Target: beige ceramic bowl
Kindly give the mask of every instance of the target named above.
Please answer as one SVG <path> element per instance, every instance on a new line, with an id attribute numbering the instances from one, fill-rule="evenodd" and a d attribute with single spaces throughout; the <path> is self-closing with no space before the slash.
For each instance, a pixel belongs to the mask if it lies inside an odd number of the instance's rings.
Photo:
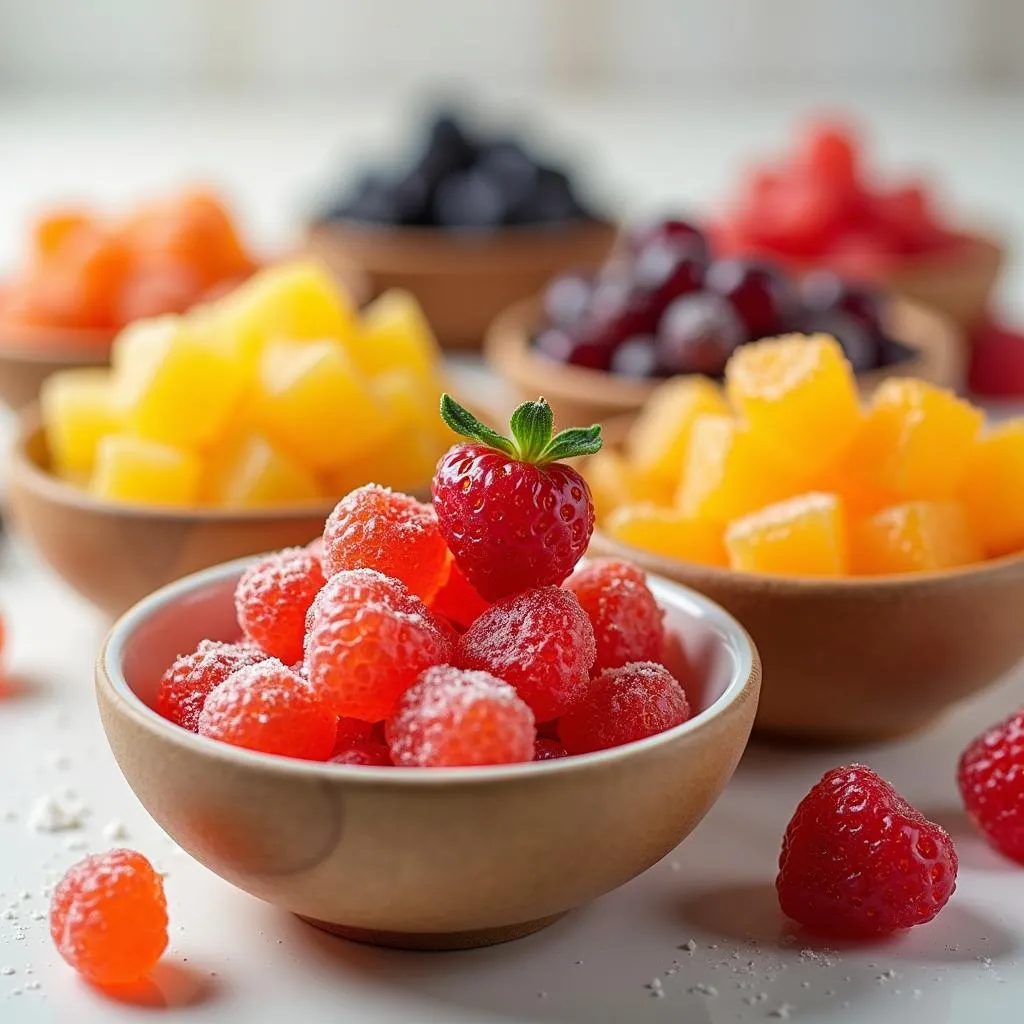
<path id="1" fill-rule="evenodd" d="M 143 805 L 176 842 L 207 867 L 244 890 L 339 934 L 369 942 L 415 948 L 461 948 L 503 941 L 540 929 L 566 912 L 621 885 L 661 859 L 692 831 L 724 788 L 744 750 L 755 713 L 760 683 L 758 654 L 741 626 L 709 600 L 666 580 L 650 580 L 673 640 L 682 639 L 698 685 L 686 687 L 696 713 L 688 723 L 634 744 L 580 757 L 530 764 L 486 768 L 430 769 L 366 768 L 305 762 L 253 753 L 209 740 L 174 726 L 150 709 L 160 676 L 170 661 L 205 637 L 231 639 L 237 636 L 232 595 L 244 561 L 201 572 L 149 596 L 115 624 L 99 656 L 96 677 L 101 718 L 115 758 Z M 677 656 L 666 660 L 684 678 Z"/>
<path id="2" fill-rule="evenodd" d="M 908 734 L 928 724 L 947 708 L 992 683 L 1024 657 L 1024 553 L 948 572 L 827 580 L 758 576 L 683 562 L 624 546 L 597 532 L 591 544 L 592 553 L 629 558 L 649 573 L 658 573 L 702 592 L 731 612 L 748 629 L 760 651 L 766 674 L 757 720 L 757 730 L 784 738 L 833 743 L 872 741 Z"/>

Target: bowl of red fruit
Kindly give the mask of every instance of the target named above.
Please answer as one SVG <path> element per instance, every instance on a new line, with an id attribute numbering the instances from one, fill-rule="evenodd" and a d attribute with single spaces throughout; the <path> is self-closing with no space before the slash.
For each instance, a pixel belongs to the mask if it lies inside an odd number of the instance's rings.
<path id="1" fill-rule="evenodd" d="M 310 249 L 327 259 L 344 259 L 364 271 L 374 294 L 399 287 L 415 294 L 442 345 L 455 348 L 478 348 L 491 321 L 505 306 L 536 293 L 553 275 L 568 267 L 596 268 L 614 241 L 614 228 L 581 197 L 579 187 L 564 170 L 533 155 L 522 141 L 511 136 L 488 137 L 445 112 L 433 117 L 413 158 L 394 170 L 367 174 L 319 212 L 307 235 Z"/>
<path id="2" fill-rule="evenodd" d="M 718 247 L 726 254 L 770 258 L 799 274 L 825 266 L 853 279 L 873 283 L 899 295 L 941 311 L 967 330 L 975 327 L 983 318 L 1003 260 L 1003 247 L 988 234 L 955 224 L 943 212 L 930 182 L 919 177 L 896 182 L 882 180 L 867 164 L 860 141 L 851 127 L 838 122 L 813 122 L 800 134 L 791 154 L 783 161 L 752 169 L 713 233 Z"/>
<path id="3" fill-rule="evenodd" d="M 866 391 L 888 376 L 912 374 L 946 386 L 956 384 L 963 376 L 962 337 L 953 323 L 941 314 L 905 299 L 888 298 L 870 287 L 851 283 L 827 269 L 798 280 L 763 259 L 715 258 L 705 234 L 688 222 L 675 219 L 644 226 L 624 237 L 596 275 L 566 274 L 551 280 L 542 296 L 511 306 L 491 325 L 486 344 L 487 359 L 523 395 L 543 392 L 562 421 L 583 422 L 636 414 L 664 378 L 696 374 L 719 379 L 733 351 L 759 338 L 795 332 L 830 334 L 838 339 Z"/>
<path id="4" fill-rule="evenodd" d="M 673 849 L 700 821 L 729 779 L 745 747 L 756 710 L 761 675 L 757 652 L 742 627 L 708 599 L 618 559 L 581 563 L 595 514 L 583 477 L 560 459 L 597 450 L 599 431 L 575 429 L 552 437 L 550 407 L 528 402 L 513 415 L 511 437 L 503 437 L 448 400 L 449 423 L 471 438 L 443 457 L 433 483 L 434 505 L 370 484 L 340 500 L 316 544 L 215 567 L 170 585 L 140 602 L 114 626 L 98 659 L 96 679 L 102 721 L 117 762 L 144 806 L 185 851 L 237 886 L 334 932 L 364 941 L 415 948 L 457 948 L 495 943 L 530 933 L 639 874 Z"/>

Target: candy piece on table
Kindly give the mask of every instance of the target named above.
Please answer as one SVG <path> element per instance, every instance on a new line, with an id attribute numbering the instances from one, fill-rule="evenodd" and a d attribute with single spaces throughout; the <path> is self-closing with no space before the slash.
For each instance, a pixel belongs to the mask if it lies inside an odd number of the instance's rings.
<path id="1" fill-rule="evenodd" d="M 919 380 L 890 378 L 882 383 L 875 392 L 863 426 L 844 459 L 849 474 L 899 496 L 916 500 L 945 500 L 954 497 L 961 485 L 974 444 L 983 422 L 983 413 L 951 392 Z"/>
<path id="2" fill-rule="evenodd" d="M 267 654 L 291 665 L 303 658 L 306 613 L 325 582 L 320 560 L 305 548 L 295 547 L 269 554 L 252 563 L 243 573 L 236 587 L 234 599 L 238 623 L 247 639 Z"/>
<path id="3" fill-rule="evenodd" d="M 335 744 L 335 751 L 329 759 L 329 763 L 369 767 L 391 767 L 393 763 L 389 749 L 386 745 L 378 740 L 370 739 L 353 742 L 340 749 Z"/>
<path id="4" fill-rule="evenodd" d="M 255 432 L 248 432 L 232 440 L 222 452 L 216 453 L 206 466 L 203 494 L 205 501 L 216 507 L 257 508 L 316 501 L 323 497 L 323 489 L 317 479 L 302 465 L 274 446 L 263 436 Z"/>
<path id="5" fill-rule="evenodd" d="M 94 496 L 107 500 L 139 504 L 184 506 L 196 504 L 200 491 L 202 466 L 198 458 L 191 453 L 168 445 L 128 435 L 112 434 L 101 439 L 97 445 L 95 466 L 89 484 L 89 490 Z"/>
<path id="6" fill-rule="evenodd" d="M 615 450 L 606 448 L 587 459 L 583 466 L 583 472 L 590 488 L 595 508 L 596 519 L 600 522 L 621 505 L 648 502 L 659 505 L 669 505 L 672 499 L 672 485 L 661 480 L 643 476 L 634 465 Z"/>
<path id="7" fill-rule="evenodd" d="M 62 476 L 80 478 L 89 474 L 94 466 L 97 445 L 102 438 L 117 431 L 123 422 L 123 414 L 117 402 L 109 370 L 96 368 L 66 369 L 44 380 L 40 395 L 41 411 L 52 467 Z"/>
<path id="8" fill-rule="evenodd" d="M 704 519 L 723 524 L 769 504 L 791 496 L 802 489 L 796 477 L 776 463 L 752 428 L 729 416 L 699 415 L 693 424 L 679 488 L 676 495 L 676 504 L 686 517 Z"/>
<path id="9" fill-rule="evenodd" d="M 407 495 L 372 484 L 367 484 L 349 494 L 339 502 L 326 521 L 323 537 L 323 565 L 327 577 L 344 570 L 368 568 L 399 580 L 424 601 L 430 601 L 447 579 L 450 571 L 451 556 L 439 529 L 437 518 L 433 508 Z"/>
<path id="10" fill-rule="evenodd" d="M 670 489 L 678 484 L 689 443 L 692 426 L 698 416 L 704 414 L 729 415 L 730 409 L 721 389 L 710 380 L 700 377 L 678 377 L 665 382 L 656 388 L 632 425 L 625 443 L 625 450 L 630 463 L 641 476 L 660 479 Z"/>
<path id="11" fill-rule="evenodd" d="M 864 575 L 874 575 L 941 570 L 969 564 L 982 560 L 983 553 L 975 537 L 965 508 L 958 503 L 920 501 L 890 506 L 857 524 L 850 533 L 852 572 Z"/>
<path id="12" fill-rule="evenodd" d="M 812 931 L 826 937 L 860 939 L 882 936 L 931 921 L 947 902 L 955 888 L 959 860 L 948 833 L 908 804 L 890 784 L 864 765 L 856 764 L 832 769 L 803 798 L 790 821 L 783 840 L 776 886 L 781 908 L 786 915 Z"/>
<path id="13" fill-rule="evenodd" d="M 723 527 L 714 521 L 689 517 L 677 509 L 658 507 L 651 504 L 623 505 L 610 515 L 604 524 L 605 533 L 620 543 L 670 558 L 707 565 L 722 566 L 728 564 L 723 542 Z"/>
<path id="14" fill-rule="evenodd" d="M 541 761 L 565 758 L 569 754 L 560 740 L 540 737 L 535 741 L 533 761 Z"/>
<path id="15" fill-rule="evenodd" d="M 781 575 L 827 577 L 844 575 L 848 568 L 847 538 L 844 509 L 835 494 L 808 493 L 768 506 L 733 521 L 726 529 L 724 539 L 732 570 Z"/>
<path id="16" fill-rule="evenodd" d="M 853 371 L 839 344 L 832 337 L 793 335 L 758 342 L 742 347 L 731 358 L 726 369 L 726 391 L 738 414 L 745 419 L 762 444 L 770 448 L 774 459 L 806 477 L 832 464 L 849 446 L 863 421 Z"/>
<path id="17" fill-rule="evenodd" d="M 1024 419 L 1014 419 L 993 428 L 980 437 L 970 457 L 962 491 L 962 500 L 968 509 L 973 527 L 987 555 L 993 557 L 1024 549 Z"/>
<path id="18" fill-rule="evenodd" d="M 167 946 L 168 915 L 162 877 L 142 854 L 126 849 L 113 849 L 86 858 L 73 865 L 56 885 L 50 903 L 50 935 L 60 955 L 74 970 L 95 984 L 111 986 L 127 985 L 143 979 L 158 962 Z"/>
<path id="19" fill-rule="evenodd" d="M 57 255 L 69 239 L 77 232 L 94 230 L 94 222 L 91 216 L 83 210 L 72 208 L 54 208 L 40 216 L 31 227 L 33 255 L 37 261 L 42 262 Z"/>
<path id="20" fill-rule="evenodd" d="M 563 587 L 575 593 L 594 630 L 596 646 L 596 658 L 592 673 L 632 662 L 658 661 L 664 646 L 663 613 L 648 587 L 644 573 L 630 563 L 613 559 L 590 560 L 567 579 Z"/>
<path id="21" fill-rule="evenodd" d="M 266 660 L 265 652 L 247 644 L 202 640 L 194 651 L 176 658 L 164 673 L 157 692 L 155 708 L 161 716 L 190 731 L 197 732 L 199 715 L 209 693 L 238 669 Z"/>
<path id="22" fill-rule="evenodd" d="M 339 571 L 331 576 L 309 610 L 305 654 L 305 666 L 309 685 L 337 714 L 374 723 L 389 717 L 399 697 L 425 668 L 452 661 L 452 643 L 431 616 L 426 606 L 399 581 L 369 569 Z"/>
<path id="23" fill-rule="evenodd" d="M 303 679 L 276 659 L 270 658 L 253 665 L 239 669 L 210 692 L 199 716 L 198 731 L 200 735 L 233 745 L 264 753 L 322 762 L 330 756 L 334 746 L 337 728 L 337 717 Z"/>
<path id="24" fill-rule="evenodd" d="M 527 762 L 533 760 L 536 735 L 533 713 L 509 684 L 485 671 L 468 671 L 445 665 L 427 669 L 401 697 L 387 727 L 391 756 L 395 765 L 406 767 L 447 767 Z"/>
<path id="25" fill-rule="evenodd" d="M 357 339 L 352 346 L 353 359 L 363 372 L 372 376 L 397 369 L 413 375 L 425 386 L 435 381 L 440 361 L 437 341 L 419 303 L 412 294 L 400 289 L 391 289 L 380 296 L 363 310 Z"/>
<path id="26" fill-rule="evenodd" d="M 331 471 L 344 462 L 374 448 L 393 429 L 386 409 L 375 399 L 366 380 L 354 365 L 341 343 L 333 340 L 270 342 L 261 357 L 255 397 L 258 422 L 270 440 L 314 471 Z"/>
<path id="27" fill-rule="evenodd" d="M 683 723 L 690 717 L 690 709 L 685 693 L 680 685 L 664 666 L 650 662 L 633 662 L 619 667 L 606 669 L 595 676 L 583 700 L 579 706 L 562 716 L 559 722 L 559 736 L 569 754 L 581 754 L 622 745 L 651 736 Z"/>
<path id="28" fill-rule="evenodd" d="M 596 646 L 593 627 L 575 595 L 556 586 L 545 586 L 500 600 L 481 615 L 459 639 L 456 656 L 459 667 L 486 671 L 511 684 L 522 699 L 529 705 L 538 721 L 547 721 L 560 716 L 583 700 L 596 656 Z"/>
<path id="29" fill-rule="evenodd" d="M 447 620 L 460 630 L 468 629 L 477 618 L 491 605 L 473 588 L 456 562 L 451 559 L 448 579 L 437 592 L 430 603 L 431 612 Z"/>

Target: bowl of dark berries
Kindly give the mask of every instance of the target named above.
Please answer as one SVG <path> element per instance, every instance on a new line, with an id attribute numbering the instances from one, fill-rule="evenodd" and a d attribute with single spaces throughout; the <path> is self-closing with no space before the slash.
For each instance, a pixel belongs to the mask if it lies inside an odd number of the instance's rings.
<path id="1" fill-rule="evenodd" d="M 512 303 L 537 293 L 547 280 L 568 267 L 596 268 L 606 256 L 614 240 L 614 229 L 582 196 L 580 187 L 563 168 L 538 158 L 516 136 L 484 136 L 448 114 L 435 116 L 411 158 L 392 170 L 368 173 L 321 211 L 308 231 L 308 245 L 322 257 L 353 263 L 368 276 L 373 293 L 403 287 L 416 295 L 442 345 L 455 348 L 478 348 L 492 318 Z"/>
<path id="2" fill-rule="evenodd" d="M 956 386 L 964 373 L 962 334 L 949 319 L 931 308 L 846 281 L 833 271 L 821 270 L 797 280 L 767 261 L 715 256 L 705 234 L 686 220 L 668 219 L 643 226 L 622 237 L 597 274 L 569 273 L 555 277 L 540 296 L 513 305 L 494 320 L 486 340 L 486 358 L 523 395 L 542 392 L 563 422 L 580 422 L 636 414 L 664 378 L 694 374 L 720 379 L 730 355 L 742 345 L 761 338 L 793 333 L 828 334 L 838 339 L 866 391 L 891 375 L 911 375 L 944 386 Z"/>

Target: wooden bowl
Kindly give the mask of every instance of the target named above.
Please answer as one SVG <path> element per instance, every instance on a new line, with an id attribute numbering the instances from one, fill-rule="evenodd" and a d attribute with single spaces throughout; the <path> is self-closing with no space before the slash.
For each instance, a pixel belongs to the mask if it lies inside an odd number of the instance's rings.
<path id="1" fill-rule="evenodd" d="M 490 365 L 513 386 L 519 399 L 525 401 L 543 395 L 552 407 L 557 422 L 567 425 L 600 422 L 613 417 L 632 418 L 643 406 L 662 379 L 637 380 L 583 367 L 558 364 L 536 353 L 529 342 L 541 320 L 540 300 L 535 298 L 511 306 L 496 318 L 486 336 L 485 357 Z M 869 392 L 889 376 L 914 376 L 945 387 L 957 387 L 964 379 L 966 360 L 962 333 L 950 319 L 924 306 L 902 299 L 888 299 L 882 311 L 887 334 L 905 345 L 913 354 L 903 362 L 857 375 L 862 391 Z"/>
<path id="2" fill-rule="evenodd" d="M 443 347 L 479 349 L 488 326 L 497 314 L 512 303 L 538 293 L 551 277 L 565 269 L 596 270 L 611 249 L 616 233 L 613 225 L 598 220 L 543 227 L 518 227 L 477 234 L 426 228 L 386 228 L 336 221 L 311 227 L 307 240 L 309 248 L 329 262 L 341 258 L 350 260 L 368 276 L 374 295 L 391 288 L 405 288 L 416 296 Z"/>
<path id="3" fill-rule="evenodd" d="M 165 831 L 202 864 L 245 891 L 350 939 L 411 948 L 463 948 L 505 941 L 542 928 L 566 912 L 619 886 L 654 864 L 690 833 L 719 796 L 744 750 L 755 713 L 760 679 L 758 656 L 742 627 L 710 601 L 666 580 L 650 581 L 671 633 L 682 636 L 706 683 L 688 694 L 698 713 L 687 723 L 637 743 L 575 758 L 488 768 L 417 769 L 356 767 L 289 760 L 225 745 L 174 726 L 151 710 L 159 678 L 173 658 L 205 637 L 231 639 L 237 635 L 232 594 L 245 562 L 234 562 L 183 579 L 144 600 L 115 624 L 99 655 L 95 677 L 101 717 L 113 754 L 138 798 Z"/>
<path id="4" fill-rule="evenodd" d="M 1021 627 L 1021 610 L 1024 606 L 1024 553 L 952 571 L 832 580 L 761 576 L 687 563 L 626 546 L 596 532 L 591 545 L 591 553 L 628 558 L 648 572 L 661 574 L 704 593 L 732 613 L 749 631 L 761 653 L 766 676 L 756 723 L 757 731 L 789 739 L 834 743 L 877 741 L 910 733 L 928 724 L 947 708 L 994 682 L 1024 657 L 1024 631 Z"/>

